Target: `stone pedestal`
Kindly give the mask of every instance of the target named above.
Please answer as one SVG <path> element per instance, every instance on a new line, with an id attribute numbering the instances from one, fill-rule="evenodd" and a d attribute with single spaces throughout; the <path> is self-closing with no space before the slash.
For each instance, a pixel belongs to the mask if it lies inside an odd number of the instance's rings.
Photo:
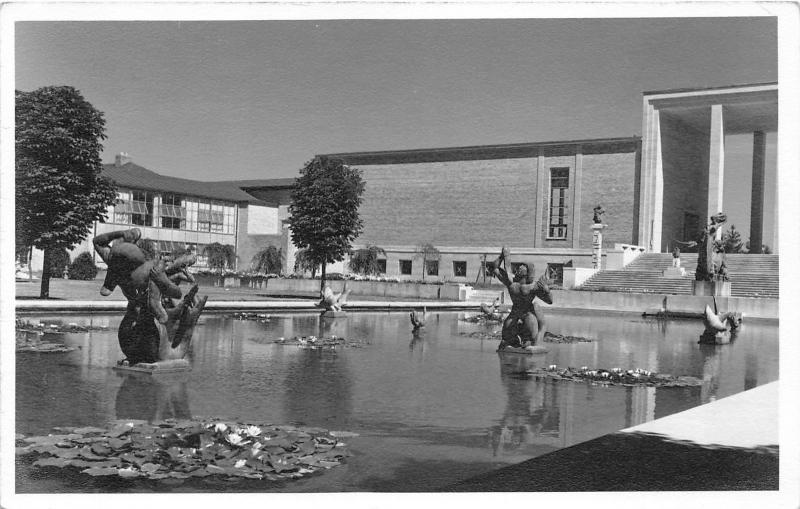
<path id="1" fill-rule="evenodd" d="M 174 373 L 186 372 L 191 370 L 191 365 L 187 359 L 174 359 L 170 360 L 166 360 L 153 363 L 139 363 L 131 365 L 121 362 L 112 368 L 121 372 L 132 372 L 149 374 Z"/>
<path id="2" fill-rule="evenodd" d="M 681 278 L 685 276 L 685 269 L 681 267 L 670 267 L 663 271 L 662 276 L 666 278 Z"/>
<path id="3" fill-rule="evenodd" d="M 731 296 L 731 285 L 730 281 L 699 281 L 695 280 L 693 283 L 693 296 L 718 296 L 727 297 Z"/>
<path id="4" fill-rule="evenodd" d="M 592 267 L 595 269 L 602 270 L 602 257 L 603 229 L 607 226 L 604 224 L 596 224 L 592 224 Z"/>
<path id="5" fill-rule="evenodd" d="M 345 311 L 341 311 L 325 310 L 327 311 L 323 312 L 321 316 L 324 318 L 339 318 L 347 316 Z"/>

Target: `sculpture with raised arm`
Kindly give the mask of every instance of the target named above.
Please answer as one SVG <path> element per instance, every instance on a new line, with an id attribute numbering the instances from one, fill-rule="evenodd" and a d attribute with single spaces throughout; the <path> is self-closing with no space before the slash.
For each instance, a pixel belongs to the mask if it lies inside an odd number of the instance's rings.
<path id="1" fill-rule="evenodd" d="M 342 311 L 342 306 L 346 304 L 347 298 L 350 292 L 347 288 L 347 281 L 345 281 L 342 292 L 340 293 L 334 293 L 328 284 L 324 288 L 321 295 L 321 299 L 317 306 L 323 308 L 327 311 L 340 312 Z"/>
<path id="2" fill-rule="evenodd" d="M 727 216 L 721 212 L 711 217 L 708 225 L 700 232 L 696 241 L 685 242 L 677 241 L 676 242 L 689 247 L 698 247 L 698 258 L 697 267 L 695 273 L 695 280 L 700 281 L 728 281 L 728 276 L 724 248 L 721 242 L 716 239 L 717 233 L 722 226 L 727 220 Z"/>
<path id="3" fill-rule="evenodd" d="M 496 261 L 487 264 L 493 275 L 505 285 L 508 290 L 512 303 L 512 307 L 508 315 L 503 322 L 501 342 L 497 350 L 502 350 L 507 346 L 520 347 L 535 346 L 543 339 L 546 328 L 545 318 L 542 307 L 534 302 L 536 298 L 548 304 L 552 304 L 552 298 L 547 277 L 543 275 L 539 280 L 534 281 L 534 269 L 533 264 L 520 264 L 514 276 L 513 282 L 509 277 L 506 268 L 503 267 L 509 255 L 508 249 L 504 247 Z"/>
<path id="4" fill-rule="evenodd" d="M 176 307 L 172 300 L 183 297 L 179 285 L 182 281 L 194 283 L 194 279 L 186 268 L 196 262 L 193 255 L 183 255 L 167 265 L 163 260 L 147 260 L 142 249 L 135 243 L 142 237 L 138 227 L 129 230 L 110 232 L 96 236 L 93 240 L 95 250 L 108 266 L 106 278 L 100 291 L 101 295 L 109 296 L 118 285 L 129 303 L 119 327 L 118 336 L 121 349 L 129 365 L 180 359 L 185 357 L 189 349 L 194 328 L 208 297 L 197 298 L 198 287 L 196 283 Z"/>

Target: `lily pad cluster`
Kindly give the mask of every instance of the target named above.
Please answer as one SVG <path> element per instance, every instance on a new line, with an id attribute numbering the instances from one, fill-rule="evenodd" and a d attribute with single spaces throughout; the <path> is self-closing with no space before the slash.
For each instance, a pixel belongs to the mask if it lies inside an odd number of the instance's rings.
<path id="1" fill-rule="evenodd" d="M 155 423 L 143 421 L 113 421 L 110 428 L 86 427 L 78 428 L 70 427 L 56 428 L 57 434 L 27 437 L 17 434 L 16 455 L 35 455 L 34 467 L 50 467 L 76 469 L 87 475 L 154 479 L 182 479 L 216 476 L 230 480 L 241 478 L 272 481 L 297 478 L 340 465 L 350 453 L 340 438 L 358 435 L 353 433 L 330 431 L 319 428 L 232 423 L 219 420 L 168 420 Z"/>
<path id="2" fill-rule="evenodd" d="M 569 343 L 592 342 L 595 340 L 583 337 L 557 334 L 555 333 L 545 332 L 543 340 L 544 342 L 553 343 Z M 499 330 L 488 332 L 484 331 L 462 332 L 461 335 L 467 336 L 483 340 L 497 340 L 501 339 L 502 332 Z"/>
<path id="3" fill-rule="evenodd" d="M 256 321 L 260 323 L 270 323 L 271 317 L 267 314 L 261 313 L 245 312 L 233 313 L 233 318 L 239 320 L 243 320 Z"/>
<path id="4" fill-rule="evenodd" d="M 500 314 L 496 314 L 488 315 L 484 313 L 464 316 L 461 320 L 462 321 L 481 324 L 482 323 L 499 323 L 503 321 L 504 315 Z"/>
<path id="5" fill-rule="evenodd" d="M 297 336 L 290 338 L 281 337 L 273 341 L 274 344 L 288 345 L 295 346 L 302 349 L 322 349 L 351 348 L 359 348 L 364 346 L 369 343 L 363 341 L 351 340 L 334 335 L 327 337 L 319 337 L 311 335 L 309 336 Z"/>
<path id="6" fill-rule="evenodd" d="M 15 326 L 16 330 L 22 332 L 34 333 L 45 334 L 43 333 L 52 334 L 75 333 L 87 332 L 97 330 L 106 331 L 110 329 L 106 326 L 79 325 L 76 323 L 70 323 L 66 324 L 52 323 L 48 324 L 40 322 L 32 322 L 18 318 L 17 317 Z"/>
<path id="7" fill-rule="evenodd" d="M 676 377 L 668 374 L 661 374 L 642 369 L 624 370 L 620 368 L 604 369 L 590 369 L 585 366 L 578 369 L 572 367 L 560 368 L 556 365 L 551 365 L 544 369 L 534 369 L 523 372 L 526 376 L 543 379 L 566 380 L 577 382 L 588 382 L 595 384 L 633 386 L 682 387 L 699 386 L 702 382 L 699 378 L 688 376 L 680 376 Z"/>

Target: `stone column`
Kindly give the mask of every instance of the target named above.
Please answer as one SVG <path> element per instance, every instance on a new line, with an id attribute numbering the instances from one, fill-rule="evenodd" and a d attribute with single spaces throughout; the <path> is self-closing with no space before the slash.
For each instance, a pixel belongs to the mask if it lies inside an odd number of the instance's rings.
<path id="1" fill-rule="evenodd" d="M 592 226 L 592 267 L 595 269 L 602 270 L 602 248 L 603 236 L 602 232 L 606 225 L 594 223 Z"/>
<path id="2" fill-rule="evenodd" d="M 711 123 L 709 144 L 710 148 L 709 157 L 708 186 L 708 200 L 707 213 L 704 221 L 723 210 L 723 191 L 724 169 L 724 129 L 722 105 L 713 105 L 711 108 Z M 721 239 L 722 230 L 718 228 L 717 235 L 717 240 Z"/>
<path id="3" fill-rule="evenodd" d="M 582 163 L 582 146 L 579 145 L 576 149 L 575 159 L 574 182 L 573 189 L 574 189 L 572 209 L 572 248 L 579 248 L 580 238 L 580 223 L 581 201 Z"/>
<path id="4" fill-rule="evenodd" d="M 761 249 L 763 241 L 763 222 L 764 202 L 766 137 L 764 131 L 755 131 L 753 137 L 753 152 L 752 177 L 750 232 L 750 252 L 755 253 L 761 253 Z"/>

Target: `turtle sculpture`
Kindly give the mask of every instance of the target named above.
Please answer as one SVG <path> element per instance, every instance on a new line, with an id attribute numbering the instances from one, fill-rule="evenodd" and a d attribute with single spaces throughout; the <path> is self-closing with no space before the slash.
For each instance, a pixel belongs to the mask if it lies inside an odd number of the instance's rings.
<path id="1" fill-rule="evenodd" d="M 151 364 L 182 360 L 190 350 L 192 334 L 208 297 L 197 297 L 198 287 L 196 283 L 184 297 L 179 287 L 182 282 L 195 283 L 187 268 L 196 262 L 193 255 L 184 255 L 167 264 L 162 259 L 148 259 L 137 242 L 142 237 L 138 227 L 129 230 L 109 232 L 96 236 L 93 240 L 95 250 L 108 266 L 106 278 L 100 291 L 101 295 L 108 297 L 118 286 L 129 303 L 118 330 L 119 344 L 125 357 L 121 365 Z M 177 304 L 172 299 L 181 299 Z"/>

